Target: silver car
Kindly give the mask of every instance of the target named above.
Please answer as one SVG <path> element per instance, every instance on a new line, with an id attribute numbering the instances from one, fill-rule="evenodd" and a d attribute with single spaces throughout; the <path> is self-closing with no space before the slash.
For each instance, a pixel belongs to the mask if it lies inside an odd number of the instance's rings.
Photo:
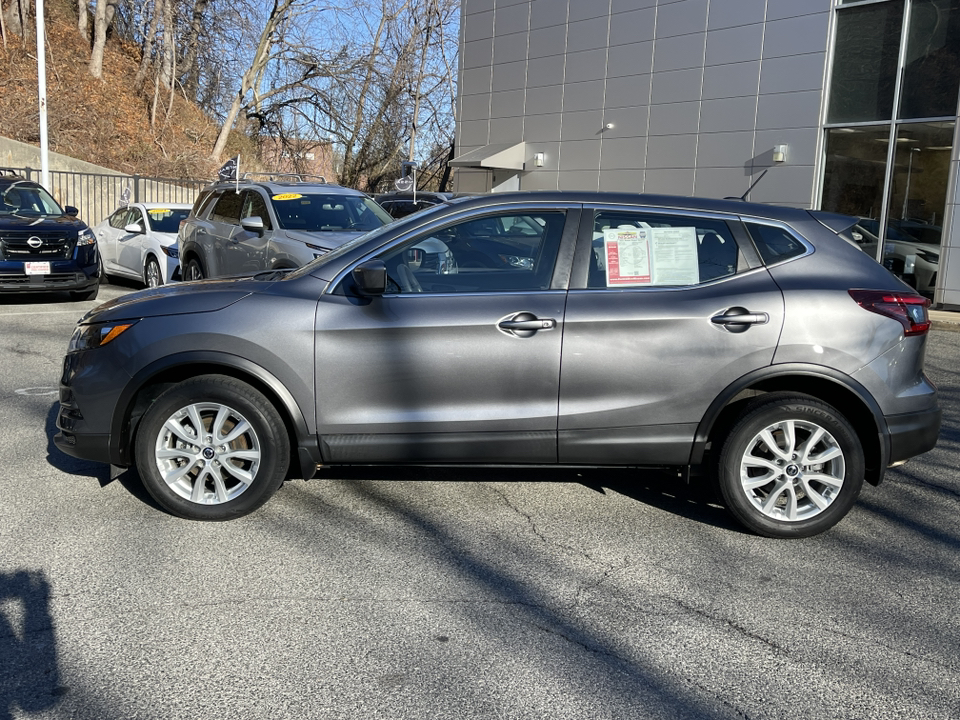
<path id="1" fill-rule="evenodd" d="M 740 202 L 626 194 L 548 192 L 502 194 L 454 200 L 366 234 L 291 272 L 173 286 L 110 301 L 80 320 L 64 361 L 56 445 L 73 456 L 137 468 L 148 491 L 169 512 L 187 518 L 219 521 L 249 513 L 265 502 L 287 477 L 312 477 L 319 464 L 429 464 L 571 466 L 677 466 L 683 476 L 716 483 L 726 507 L 750 530 L 772 537 L 805 537 L 827 530 L 848 513 L 865 482 L 879 484 L 887 468 L 934 447 L 941 423 L 936 390 L 923 373 L 929 302 L 841 236 L 856 218 Z"/>
<path id="2" fill-rule="evenodd" d="M 180 268 L 177 235 L 181 223 L 187 219 L 191 208 L 191 204 L 163 203 L 136 203 L 116 210 L 93 229 L 98 242 L 106 275 L 141 280 L 148 287 L 154 287 L 180 279 Z"/>
<path id="3" fill-rule="evenodd" d="M 349 240 L 392 221 L 391 217 L 370 197 L 358 191 L 332 184 L 281 178 L 260 183 L 249 180 L 219 182 L 204 190 L 195 202 L 189 217 L 180 229 L 179 246 L 184 279 L 190 280 L 271 270 L 296 268 Z"/>

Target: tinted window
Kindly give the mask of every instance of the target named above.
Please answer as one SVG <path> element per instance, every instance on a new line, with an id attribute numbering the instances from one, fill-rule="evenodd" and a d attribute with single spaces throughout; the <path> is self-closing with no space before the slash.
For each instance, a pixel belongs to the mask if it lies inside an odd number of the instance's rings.
<path id="1" fill-rule="evenodd" d="M 421 236 L 382 256 L 388 270 L 388 293 L 433 292 L 437 293 L 513 291 L 535 291 L 549 288 L 566 216 L 561 212 L 536 212 L 524 215 L 490 216 L 469 220 L 446 227 L 427 236 Z M 518 220 L 532 232 L 521 234 L 506 233 L 505 228 L 513 227 Z"/>
<path id="2" fill-rule="evenodd" d="M 740 261 L 739 249 L 726 223 L 721 220 L 626 211 L 597 211 L 595 217 L 592 254 L 588 278 L 588 288 L 695 285 L 735 274 Z"/>
<path id="3" fill-rule="evenodd" d="M 765 264 L 769 265 L 779 262 L 804 254 L 806 250 L 805 246 L 795 237 L 787 231 L 779 227 L 754 223 L 747 223 L 747 227 L 754 241 L 758 251 Z"/>
<path id="4" fill-rule="evenodd" d="M 205 214 L 214 200 L 218 197 L 218 193 L 211 191 L 204 191 L 195 202 L 192 211 L 191 211 L 194 216 L 201 216 Z"/>
<path id="5" fill-rule="evenodd" d="M 212 211 L 211 220 L 225 223 L 238 224 L 239 220 L 242 203 L 242 195 L 229 191 L 223 193 Z"/>

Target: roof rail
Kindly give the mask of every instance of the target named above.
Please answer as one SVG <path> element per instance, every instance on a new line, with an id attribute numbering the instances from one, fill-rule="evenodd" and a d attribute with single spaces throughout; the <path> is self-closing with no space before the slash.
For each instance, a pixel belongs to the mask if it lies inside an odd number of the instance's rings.
<path id="1" fill-rule="evenodd" d="M 16 169 L 4 167 L 0 167 L 0 176 L 8 176 L 12 177 L 23 178 L 24 176 L 18 171 Z"/>
<path id="2" fill-rule="evenodd" d="M 240 181 L 251 181 L 255 178 L 265 179 L 267 181 L 283 181 L 306 182 L 306 178 L 318 180 L 321 183 L 328 184 L 324 176 L 296 173 L 260 172 L 246 172 L 241 174 Z"/>

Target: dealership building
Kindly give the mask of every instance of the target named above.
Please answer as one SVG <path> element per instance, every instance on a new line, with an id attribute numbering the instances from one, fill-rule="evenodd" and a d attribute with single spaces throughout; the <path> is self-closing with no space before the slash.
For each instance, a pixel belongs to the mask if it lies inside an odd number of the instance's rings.
<path id="1" fill-rule="evenodd" d="M 462 0 L 455 189 L 461 192 L 524 190 L 607 190 L 715 197 L 743 196 L 755 181 L 749 200 L 835 211 L 861 217 L 853 236 L 865 249 L 941 305 L 960 309 L 960 155 L 956 136 L 960 82 L 960 0 Z"/>

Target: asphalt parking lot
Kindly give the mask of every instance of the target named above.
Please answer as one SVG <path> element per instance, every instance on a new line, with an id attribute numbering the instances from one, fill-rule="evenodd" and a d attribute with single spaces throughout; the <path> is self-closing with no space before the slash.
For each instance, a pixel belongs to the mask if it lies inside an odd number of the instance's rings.
<path id="1" fill-rule="evenodd" d="M 960 718 L 960 526 L 960 331 L 939 322 L 928 340 L 927 371 L 940 388 L 945 421 L 937 449 L 889 473 L 881 488 L 866 487 L 854 511 L 834 530 L 813 539 L 780 542 L 745 534 L 703 489 L 679 484 L 669 473 L 625 471 L 389 470 L 324 471 L 320 479 L 290 482 L 256 514 L 230 523 L 204 524 L 175 519 L 154 507 L 133 471 L 119 472 L 61 455 L 52 445 L 61 359 L 75 322 L 87 309 L 131 288 L 107 285 L 95 302 L 71 303 L 60 297 L 0 297 L 0 492 L 0 718 L 148 719 L 226 718 L 584 718 Z"/>

